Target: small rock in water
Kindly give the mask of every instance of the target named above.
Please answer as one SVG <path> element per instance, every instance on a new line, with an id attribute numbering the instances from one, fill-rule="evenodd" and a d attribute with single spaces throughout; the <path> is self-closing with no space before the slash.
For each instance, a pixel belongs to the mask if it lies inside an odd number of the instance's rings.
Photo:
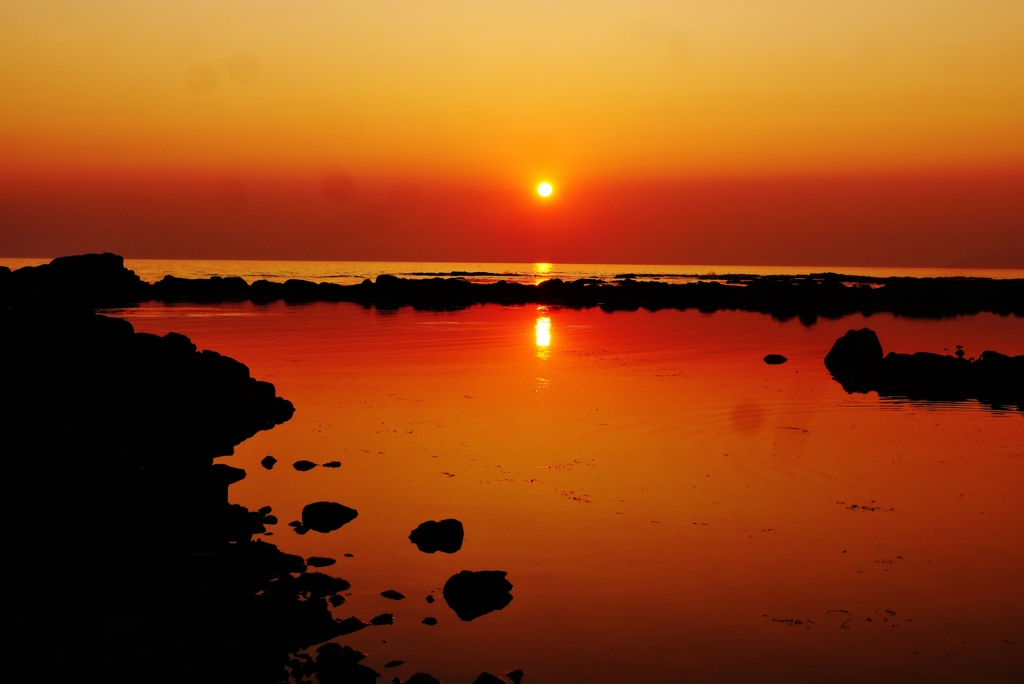
<path id="1" fill-rule="evenodd" d="M 455 519 L 447 519 L 439 521 L 428 521 L 423 523 L 410 533 L 409 540 L 416 545 L 420 551 L 431 554 L 439 551 L 450 554 L 459 551 L 462 547 L 464 536 L 464 529 L 462 523 Z"/>
<path id="2" fill-rule="evenodd" d="M 355 519 L 358 514 L 355 510 L 334 502 L 315 502 L 305 506 L 302 511 L 302 524 L 317 532 L 326 533 L 336 530 Z"/>
<path id="3" fill-rule="evenodd" d="M 443 598 L 462 621 L 470 621 L 493 611 L 501 610 L 509 604 L 513 598 L 510 592 L 513 586 L 506 578 L 506 571 L 463 571 L 449 578 L 443 588 Z"/>
<path id="4" fill-rule="evenodd" d="M 329 597 L 329 601 L 332 606 L 337 607 L 345 603 L 345 597 L 336 594 Z"/>
<path id="5" fill-rule="evenodd" d="M 322 463 L 322 467 L 327 468 L 340 468 L 342 462 L 338 461 L 331 461 L 323 464 Z"/>
<path id="6" fill-rule="evenodd" d="M 293 463 L 293 468 L 301 472 L 309 471 L 317 466 L 317 464 L 307 460 L 300 460 Z"/>
<path id="7" fill-rule="evenodd" d="M 376 626 L 391 625 L 393 624 L 393 614 L 385 613 L 380 615 L 376 616 L 371 619 L 371 624 Z"/>
<path id="8" fill-rule="evenodd" d="M 432 617 L 425 617 L 420 623 L 431 626 L 438 624 L 437 618 Z"/>
<path id="9" fill-rule="evenodd" d="M 310 529 L 311 528 L 301 523 L 293 528 L 295 532 L 300 535 L 304 535 L 309 532 Z"/>
<path id="10" fill-rule="evenodd" d="M 265 469 L 270 470 L 273 468 L 277 461 L 277 459 L 270 455 L 268 455 L 261 460 L 261 464 Z"/>
<path id="11" fill-rule="evenodd" d="M 314 567 L 325 567 L 333 565 L 337 562 L 335 559 L 324 557 L 315 557 L 315 556 L 307 559 L 306 561 L 307 565 Z"/>
<path id="12" fill-rule="evenodd" d="M 354 556 L 355 555 L 350 553 L 346 553 L 345 552 L 344 557 L 349 558 L 353 558 Z"/>
<path id="13" fill-rule="evenodd" d="M 764 357 L 764 362 L 769 365 L 778 365 L 786 363 L 789 360 L 785 356 L 778 354 L 769 354 Z"/>
<path id="14" fill-rule="evenodd" d="M 405 595 L 397 591 L 393 590 L 387 590 L 380 593 L 382 597 L 392 600 L 401 600 L 405 598 Z"/>
<path id="15" fill-rule="evenodd" d="M 487 672 L 483 672 L 474 680 L 473 684 L 504 684 L 504 682 L 498 677 Z"/>
<path id="16" fill-rule="evenodd" d="M 436 600 L 435 599 L 433 595 L 427 595 L 426 598 L 426 602 L 428 603 L 432 603 Z"/>
<path id="17" fill-rule="evenodd" d="M 505 676 L 515 684 L 520 684 L 524 675 L 524 671 L 518 669 L 508 673 L 507 672 Z"/>
<path id="18" fill-rule="evenodd" d="M 441 684 L 441 682 L 437 679 L 428 674 L 422 673 L 416 673 L 409 678 L 406 682 L 406 684 Z"/>
<path id="19" fill-rule="evenodd" d="M 400 666 L 406 662 L 403 660 L 394 660 L 388 662 L 383 666 L 386 668 L 392 668 Z"/>

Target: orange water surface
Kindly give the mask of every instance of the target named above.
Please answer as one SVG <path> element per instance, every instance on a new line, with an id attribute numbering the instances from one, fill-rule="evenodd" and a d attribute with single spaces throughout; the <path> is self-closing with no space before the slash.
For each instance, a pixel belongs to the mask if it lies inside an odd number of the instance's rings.
<path id="1" fill-rule="evenodd" d="M 338 559 L 327 571 L 353 583 L 345 604 L 333 610 L 337 618 L 395 613 L 394 626 L 371 627 L 338 640 L 370 654 L 365 662 L 390 677 L 427 671 L 448 684 L 522 668 L 528 682 L 1017 681 L 1024 669 L 1024 439 L 1024 417 L 1017 411 L 995 412 L 973 403 L 935 405 L 846 394 L 821 363 L 834 340 L 850 328 L 872 327 L 887 351 L 943 351 L 961 343 L 972 357 L 987 349 L 1024 355 L 1024 320 L 985 315 L 941 321 L 859 316 L 807 326 L 750 313 L 639 312 L 479 306 L 456 312 L 377 311 L 347 304 L 242 305 L 149 305 L 119 312 L 141 331 L 186 333 L 198 346 L 236 357 L 297 406 L 293 420 L 244 442 L 226 462 L 245 469 L 248 477 L 230 488 L 231 500 L 253 508 L 270 504 L 281 522 L 268 539 L 287 552 Z M 461 570 L 507 570 L 514 599 L 504 610 L 462 623 L 439 596 L 446 578 Z M 297 535 L 288 525 L 308 502 L 337 501 L 360 511 L 357 519 L 334 533 Z M 453 517 L 465 524 L 465 546 L 454 555 L 420 553 L 406 537 L 420 522 Z M 298 459 L 342 462 L 340 469 L 293 470 Z M 789 363 L 770 367 L 761 360 L 766 353 L 784 353 Z M 394 603 L 378 593 L 395 588 L 409 597 Z M 258 464 L 269 453 L 280 461 L 270 472 Z M 395 658 L 408 664 L 383 670 Z"/>

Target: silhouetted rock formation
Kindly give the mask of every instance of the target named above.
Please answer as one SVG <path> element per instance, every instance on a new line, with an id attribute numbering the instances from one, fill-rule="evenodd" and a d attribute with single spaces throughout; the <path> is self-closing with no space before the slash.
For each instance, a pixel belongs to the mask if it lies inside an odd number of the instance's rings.
<path id="1" fill-rule="evenodd" d="M 371 619 L 370 623 L 375 626 L 392 625 L 393 623 L 393 614 L 389 613 L 384 613 L 379 615 L 372 618 Z"/>
<path id="2" fill-rule="evenodd" d="M 302 511 L 302 524 L 312 530 L 322 533 L 328 533 L 336 530 L 355 519 L 359 515 L 355 510 L 334 502 L 315 502 L 305 506 Z"/>
<path id="3" fill-rule="evenodd" d="M 311 673 L 316 674 L 320 684 L 375 684 L 380 674 L 370 668 L 359 663 L 367 656 L 346 646 L 340 646 L 335 643 L 328 643 L 318 647 L 316 662 L 308 663 L 298 662 L 297 673 L 302 674 Z"/>
<path id="4" fill-rule="evenodd" d="M 818 317 L 835 318 L 856 313 L 890 312 L 900 316 L 936 318 L 985 312 L 1024 317 L 1024 280 L 997 280 L 978 278 L 879 278 L 822 273 L 794 276 L 764 276 L 750 275 L 700 276 L 700 281 L 685 283 L 648 282 L 625 278 L 613 284 L 583 278 L 569 283 L 556 278 L 536 285 L 502 282 L 487 284 L 472 283 L 462 278 L 405 279 L 387 275 L 352 286 L 295 280 L 280 283 L 258 280 L 250 285 L 240 278 L 185 279 L 168 276 L 154 284 L 144 283 L 113 254 L 62 257 L 47 265 L 0 274 L 0 296 L 8 300 L 58 295 L 99 306 L 123 305 L 142 301 L 189 302 L 250 301 L 257 303 L 285 302 L 346 301 L 388 310 L 406 306 L 430 310 L 455 310 L 482 303 L 559 305 L 573 308 L 600 307 L 606 311 L 649 309 L 740 310 L 767 313 L 781 320 L 795 318 L 812 325 Z"/>
<path id="5" fill-rule="evenodd" d="M 307 460 L 300 460 L 293 463 L 293 468 L 298 471 L 305 472 L 317 467 L 317 464 Z"/>
<path id="6" fill-rule="evenodd" d="M 440 681 L 428 674 L 422 673 L 416 673 L 407 680 L 405 684 L 441 684 Z"/>
<path id="7" fill-rule="evenodd" d="M 849 331 L 835 343 L 825 359 L 826 368 L 848 393 L 876 391 L 880 396 L 939 401 L 963 401 L 973 399 L 996 408 L 1007 406 L 1024 407 L 1024 356 L 1011 357 L 991 351 L 984 351 L 977 360 L 963 358 L 963 354 L 955 356 L 921 352 L 910 354 L 890 353 L 884 356 L 881 344 L 873 330 L 865 329 Z"/>
<path id="8" fill-rule="evenodd" d="M 261 466 L 268 470 L 272 470 L 277 461 L 277 459 L 270 455 L 268 455 L 261 460 Z"/>
<path id="9" fill-rule="evenodd" d="M 73 681 L 92 674 L 107 682 L 282 682 L 301 660 L 288 655 L 338 636 L 345 628 L 331 616 L 327 601 L 350 587 L 344 580 L 307 570 L 303 560 L 252 537 L 278 521 L 268 506 L 254 512 L 228 502 L 228 485 L 245 477 L 242 470 L 212 461 L 249 437 L 290 418 L 292 404 L 276 396 L 272 385 L 253 379 L 243 364 L 210 351 L 199 352 L 185 336 L 136 334 L 128 322 L 80 311 L 26 309 L 0 308 L 0 383 L 9 399 L 0 415 L 5 471 L 0 487 L 0 513 L 10 522 L 4 540 L 6 556 L 23 560 L 0 564 L 1 625 L 6 636 L 0 643 L 6 677 L 12 681 Z M 99 260 L 105 274 L 89 287 L 118 289 L 131 280 L 117 278 L 106 256 Z M 49 271 L 76 282 L 86 261 L 53 262 Z M 41 292 L 46 279 L 18 276 Z M 67 591 L 74 592 L 74 609 L 68 610 Z"/>
<path id="10" fill-rule="evenodd" d="M 766 364 L 771 365 L 780 365 L 785 363 L 789 360 L 785 356 L 778 354 L 768 354 L 763 359 Z"/>
<path id="11" fill-rule="evenodd" d="M 439 521 L 428 521 L 421 524 L 409 534 L 409 539 L 420 551 L 431 554 L 439 551 L 450 554 L 457 552 L 461 549 L 464 537 L 464 529 L 462 523 L 455 519 L 446 519 Z"/>
<path id="12" fill-rule="evenodd" d="M 511 602 L 513 597 L 510 593 L 513 586 L 505 577 L 507 573 L 502 571 L 463 571 L 449 578 L 443 588 L 443 595 L 447 603 L 461 620 L 470 621 L 493 611 L 501 610 Z"/>
<path id="13" fill-rule="evenodd" d="M 505 676 L 515 684 L 520 684 L 524 676 L 524 672 L 518 669 L 505 674 Z"/>
<path id="14" fill-rule="evenodd" d="M 391 600 L 401 600 L 405 598 L 405 595 L 395 590 L 389 590 L 382 591 L 380 595 L 385 598 Z"/>
<path id="15" fill-rule="evenodd" d="M 486 672 L 482 672 L 474 681 L 473 684 L 506 684 L 503 680 L 496 676 Z"/>

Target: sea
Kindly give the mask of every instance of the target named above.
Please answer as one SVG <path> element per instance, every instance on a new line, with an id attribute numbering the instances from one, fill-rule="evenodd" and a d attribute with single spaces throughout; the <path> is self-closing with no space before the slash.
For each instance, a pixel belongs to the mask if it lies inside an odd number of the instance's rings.
<path id="1" fill-rule="evenodd" d="M 139 332 L 187 334 L 198 347 L 235 357 L 297 407 L 291 421 L 253 436 L 220 461 L 247 471 L 229 490 L 232 501 L 254 509 L 270 505 L 280 522 L 263 539 L 289 553 L 337 559 L 326 571 L 352 583 L 336 619 L 393 614 L 394 625 L 369 627 L 336 640 L 366 654 L 364 662 L 390 681 L 426 671 L 445 683 L 473 682 L 480 673 L 524 672 L 526 684 L 654 682 L 1015 682 L 1024 667 L 1024 413 L 970 402 L 927 402 L 846 392 L 824 368 L 823 357 L 846 330 L 870 327 L 886 351 L 951 353 L 960 344 L 971 357 L 986 349 L 1024 355 L 1024 318 L 984 314 L 936 320 L 856 315 L 809 324 L 742 311 L 607 311 L 539 306 L 476 305 L 459 311 L 378 310 L 350 303 L 270 304 L 148 304 L 105 312 L 129 320 Z M 126 264 L 147 280 L 214 275 L 349 283 L 387 273 L 414 278 L 453 273 L 480 280 L 611 279 L 627 273 L 674 280 L 729 273 L 797 273 L 835 271 L 864 275 L 1023 277 L 1019 271 L 683 266 L 343 262 L 130 261 Z M 506 607 L 465 622 L 441 596 L 446 579 L 465 569 L 506 571 L 513 599 Z M 288 524 L 314 501 L 336 501 L 359 511 L 357 519 L 331 534 L 298 534 Z M 424 521 L 450 519 L 464 523 L 465 541 L 458 553 L 422 553 L 408 534 Z M 291 466 L 298 460 L 342 465 L 303 472 Z M 782 366 L 763 362 L 768 352 L 788 357 Z M 388 589 L 406 596 L 398 602 L 380 596 Z M 268 454 L 279 460 L 272 470 L 260 465 Z"/>

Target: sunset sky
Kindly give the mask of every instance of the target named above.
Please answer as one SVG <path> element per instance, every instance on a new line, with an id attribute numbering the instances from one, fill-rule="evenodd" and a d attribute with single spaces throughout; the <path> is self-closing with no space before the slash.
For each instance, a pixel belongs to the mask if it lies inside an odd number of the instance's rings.
<path id="1" fill-rule="evenodd" d="M 1024 267 L 1024 4 L 1018 0 L 783 0 L 494 1 L 189 0 L 4 0 L 0 13 L 0 256 L 41 256 L 110 249 L 132 257 L 367 259 Z M 550 199 L 536 196 L 541 181 L 554 185 Z"/>

